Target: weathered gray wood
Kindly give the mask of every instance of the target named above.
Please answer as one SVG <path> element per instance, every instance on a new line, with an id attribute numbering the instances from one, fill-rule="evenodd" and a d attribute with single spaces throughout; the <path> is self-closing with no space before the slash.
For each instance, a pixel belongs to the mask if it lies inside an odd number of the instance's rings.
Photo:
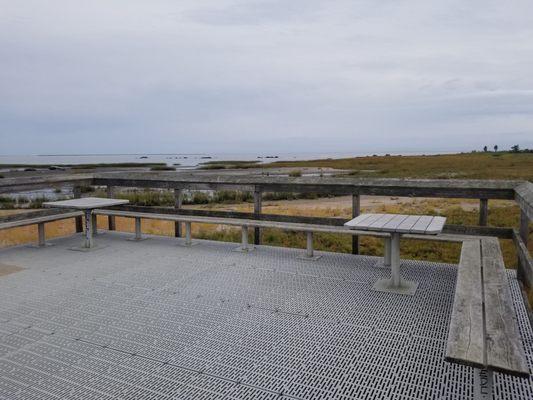
<path id="1" fill-rule="evenodd" d="M 523 182 L 517 181 L 485 180 L 436 180 L 414 179 L 371 179 L 347 177 L 339 178 L 309 177 L 293 178 L 283 177 L 250 175 L 238 176 L 203 175 L 192 173 L 122 173 L 113 173 L 95 174 L 94 184 L 133 187 L 173 188 L 178 186 L 198 190 L 214 190 L 231 189 L 252 191 L 256 189 L 265 192 L 308 192 L 338 194 L 363 194 L 368 195 L 436 197 L 510 199 L 514 198 L 514 188 Z"/>
<path id="2" fill-rule="evenodd" d="M 443 233 L 450 234 L 464 235 L 477 236 L 486 236 L 497 237 L 501 239 L 512 239 L 513 232 L 512 228 L 498 227 L 491 226 L 491 227 L 468 226 L 460 225 L 456 225 L 446 224 L 443 228 Z"/>
<path id="3" fill-rule="evenodd" d="M 82 210 L 99 208 L 103 207 L 107 207 L 119 205 L 124 205 L 130 202 L 127 200 L 114 199 L 91 197 L 85 197 L 85 198 L 65 200 L 46 202 L 42 203 L 44 207 L 60 208 L 75 209 L 82 209 Z"/>
<path id="4" fill-rule="evenodd" d="M 174 208 L 177 210 L 181 209 L 183 200 L 183 190 L 178 188 L 174 189 L 174 197 L 175 201 Z M 175 228 L 174 226 L 175 233 L 175 237 L 180 237 L 181 235 L 181 226 L 180 222 L 175 222 Z"/>
<path id="5" fill-rule="evenodd" d="M 523 182 L 515 188 L 515 200 L 518 204 L 520 208 L 525 214 L 529 219 L 530 221 L 533 220 L 533 183 L 529 182 Z"/>
<path id="6" fill-rule="evenodd" d="M 441 232 L 442 231 L 445 224 L 446 219 L 445 217 L 435 216 L 430 223 L 426 229 L 425 235 L 426 234 L 430 235 L 433 234 L 437 234 Z"/>
<path id="7" fill-rule="evenodd" d="M 422 216 L 413 226 L 411 230 L 412 233 L 418 233 L 422 234 L 426 233 L 427 229 L 434 218 L 431 216 Z"/>
<path id="8" fill-rule="evenodd" d="M 464 241 L 462 248 L 460 261 L 458 269 L 454 301 L 448 334 L 447 346 L 445 360 L 459 363 L 483 369 L 485 365 L 485 355 L 483 307 L 481 263 L 481 253 L 480 240 Z"/>
<path id="9" fill-rule="evenodd" d="M 262 192 L 257 190 L 255 191 L 254 192 L 254 214 L 259 215 L 257 214 L 261 214 L 262 208 Z M 261 232 L 260 228 L 256 227 L 254 230 L 254 244 L 256 245 L 260 245 L 261 241 Z"/>
<path id="10" fill-rule="evenodd" d="M 75 220 L 76 232 L 79 233 L 83 232 L 83 218 L 84 217 L 80 216 L 75 218 Z M 78 186 L 74 186 L 73 189 L 73 196 L 76 200 L 77 199 L 81 198 L 81 188 Z"/>
<path id="11" fill-rule="evenodd" d="M 108 216 L 108 228 L 111 232 L 112 231 L 116 229 L 115 218 L 114 216 Z M 114 190 L 113 186 L 107 186 L 107 197 L 111 199 L 114 198 Z"/>
<path id="12" fill-rule="evenodd" d="M 376 213 L 371 213 L 364 215 L 367 217 L 363 219 L 361 215 L 354 220 L 352 220 L 345 223 L 345 226 L 350 227 L 357 228 L 362 227 L 366 229 L 366 227 L 367 227 L 384 216 L 386 214 Z"/>
<path id="13" fill-rule="evenodd" d="M 488 222 L 488 199 L 482 199 L 484 198 L 480 199 L 479 220 L 479 226 L 487 226 Z"/>
<path id="14" fill-rule="evenodd" d="M 528 376 L 529 372 L 523 346 L 516 321 L 516 317 L 504 264 L 498 239 L 493 238 L 483 238 L 481 242 L 481 248 L 483 271 L 486 347 L 486 363 L 490 369 L 520 376 Z"/>
<path id="15" fill-rule="evenodd" d="M 352 218 L 355 218 L 359 216 L 361 211 L 361 196 L 359 195 L 356 194 L 352 195 Z M 352 235 L 352 254 L 359 254 L 360 250 L 359 239 L 359 237 L 354 235 L 353 237 Z"/>
<path id="16" fill-rule="evenodd" d="M 368 225 L 368 229 L 371 230 L 376 230 L 378 231 L 383 229 L 384 225 L 385 225 L 391 221 L 396 216 L 393 214 L 384 214 L 384 215 L 375 221 Z"/>
<path id="17" fill-rule="evenodd" d="M 414 215 L 410 215 L 397 226 L 397 227 L 393 228 L 396 232 L 400 232 L 400 233 L 404 232 L 409 233 L 413 226 L 417 223 L 421 216 Z"/>
<path id="18" fill-rule="evenodd" d="M 526 213 L 522 210 L 521 209 L 520 216 L 520 223 L 519 228 L 521 237 L 523 242 L 527 245 L 529 241 L 529 218 Z"/>
<path id="19" fill-rule="evenodd" d="M 526 245 L 523 241 L 518 231 L 514 229 L 513 234 L 513 240 L 515 244 L 517 253 L 518 261 L 517 277 L 527 289 L 533 288 L 533 260 Z"/>
<path id="20" fill-rule="evenodd" d="M 29 213 L 30 216 L 24 214 L 18 215 L 26 218 L 20 218 L 4 221 L 0 221 L 0 229 L 8 229 L 16 227 L 25 226 L 42 223 L 65 219 L 76 217 L 84 213 L 80 211 L 71 211 L 69 212 L 57 212 L 52 214 L 44 215 L 40 215 L 36 216 L 37 213 Z"/>
<path id="21" fill-rule="evenodd" d="M 46 223 L 42 222 L 38 224 L 38 246 L 41 247 L 45 246 L 45 224 Z"/>
<path id="22" fill-rule="evenodd" d="M 132 211 L 132 207 L 129 207 L 129 211 L 116 209 L 101 209 L 95 210 L 95 214 L 106 215 L 112 214 L 118 216 L 133 218 L 137 216 L 148 219 L 155 219 L 175 221 L 205 223 L 239 226 L 246 225 L 252 227 L 271 228 L 291 231 L 308 232 L 316 232 L 380 237 L 391 237 L 388 233 L 364 230 L 360 230 L 350 229 L 343 226 L 329 225 L 319 225 L 311 223 L 301 222 L 284 222 L 282 218 L 275 220 L 269 220 L 265 217 L 284 217 L 286 216 L 263 214 L 260 220 L 241 218 L 230 218 L 222 216 L 212 217 L 203 215 L 167 213 L 156 214 L 151 209 L 147 212 Z M 473 236 L 463 235 L 443 234 L 430 236 L 426 235 L 412 234 L 406 234 L 402 237 L 409 239 L 449 242 L 462 242 L 465 240 L 472 240 Z M 245 213 L 240 214 L 253 216 L 253 214 Z M 183 211 L 200 211 L 198 210 L 180 210 Z M 142 209 L 143 207 L 134 207 Z"/>
<path id="23" fill-rule="evenodd" d="M 386 230 L 392 230 L 399 226 L 403 221 L 409 217 L 408 215 L 398 214 L 396 215 L 395 215 L 393 219 L 392 219 L 386 224 L 385 224 L 383 228 Z"/>

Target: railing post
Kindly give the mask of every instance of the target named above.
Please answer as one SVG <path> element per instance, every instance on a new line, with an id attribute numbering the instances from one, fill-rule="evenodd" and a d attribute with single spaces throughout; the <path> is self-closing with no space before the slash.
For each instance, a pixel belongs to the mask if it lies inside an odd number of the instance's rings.
<path id="1" fill-rule="evenodd" d="M 83 232 L 83 216 L 79 216 L 75 218 L 75 220 L 76 232 L 79 233 Z M 76 200 L 77 199 L 81 198 L 81 189 L 78 185 L 73 188 L 73 196 Z"/>
<path id="2" fill-rule="evenodd" d="M 114 231 L 116 228 L 115 220 L 115 216 L 108 215 L 108 228 L 110 231 Z M 113 198 L 114 190 L 113 186 L 107 186 L 107 197 L 109 198 Z"/>
<path id="3" fill-rule="evenodd" d="M 360 215 L 360 195 L 358 194 L 353 194 L 352 197 L 352 218 L 354 218 Z M 359 237 L 356 235 L 352 235 L 352 254 L 359 254 Z"/>
<path id="4" fill-rule="evenodd" d="M 177 188 L 175 189 L 174 190 L 174 195 L 175 201 L 174 208 L 177 210 L 181 209 L 182 205 L 183 197 L 183 193 L 182 189 Z M 181 235 L 181 223 L 177 221 L 176 220 L 174 229 L 175 231 L 175 237 L 180 237 Z"/>
<path id="5" fill-rule="evenodd" d="M 529 219 L 526 213 L 522 210 L 521 209 L 520 216 L 520 226 L 519 228 L 520 236 L 526 247 L 527 249 L 528 247 L 529 235 Z"/>
<path id="6" fill-rule="evenodd" d="M 261 214 L 262 208 L 262 193 L 260 190 L 256 189 L 254 192 L 254 213 L 256 216 L 260 214 Z M 254 232 L 254 244 L 256 245 L 260 245 L 261 243 L 261 231 L 259 227 L 255 227 Z"/>
<path id="7" fill-rule="evenodd" d="M 486 199 L 482 198 L 481 200 L 480 198 L 479 218 L 479 226 L 487 226 L 488 222 L 488 199 Z"/>

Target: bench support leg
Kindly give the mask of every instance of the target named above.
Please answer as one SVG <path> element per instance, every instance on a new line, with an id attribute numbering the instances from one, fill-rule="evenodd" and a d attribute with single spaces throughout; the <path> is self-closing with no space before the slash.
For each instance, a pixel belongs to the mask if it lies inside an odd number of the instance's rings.
<path id="1" fill-rule="evenodd" d="M 242 226 L 241 239 L 241 247 L 238 248 L 234 250 L 236 251 L 243 252 L 249 252 L 254 250 L 254 247 L 250 247 L 249 245 L 248 238 L 248 226 Z"/>
<path id="2" fill-rule="evenodd" d="M 185 241 L 178 244 L 187 247 L 189 247 L 194 246 L 198 244 L 198 242 L 193 242 L 192 239 L 192 223 L 190 222 L 184 222 L 185 230 Z"/>
<path id="3" fill-rule="evenodd" d="M 384 254 L 383 261 L 377 261 L 376 266 L 376 267 L 385 268 L 390 268 L 391 266 L 391 237 L 385 237 L 384 240 Z"/>
<path id="4" fill-rule="evenodd" d="M 133 241 L 140 241 L 148 239 L 146 237 L 142 237 L 142 224 L 141 219 L 140 217 L 136 217 L 134 218 L 135 222 L 135 236 L 132 238 L 126 240 Z"/>
<path id="5" fill-rule="evenodd" d="M 85 210 L 85 237 L 84 248 L 89 249 L 93 247 L 93 230 L 95 226 L 96 217 L 97 216 L 92 214 L 91 210 Z"/>
<path id="6" fill-rule="evenodd" d="M 45 240 L 45 224 L 43 223 L 39 223 L 38 226 L 38 245 L 39 247 L 43 247 L 46 245 Z"/>
<path id="7" fill-rule="evenodd" d="M 373 289 L 377 291 L 409 295 L 414 295 L 418 286 L 418 283 L 401 279 L 400 268 L 401 263 L 400 258 L 400 233 L 392 233 L 390 241 L 390 253 L 391 273 L 391 277 L 379 280 L 374 284 Z"/>
<path id="8" fill-rule="evenodd" d="M 492 388 L 493 376 L 493 372 L 489 370 L 483 369 L 474 368 L 474 400 L 493 400 L 493 392 Z"/>
<path id="9" fill-rule="evenodd" d="M 308 231 L 310 232 L 306 232 L 306 236 L 307 242 L 306 252 L 305 256 L 299 256 L 298 259 L 313 261 L 317 260 L 322 256 L 315 256 L 314 254 L 313 241 L 313 232 Z"/>

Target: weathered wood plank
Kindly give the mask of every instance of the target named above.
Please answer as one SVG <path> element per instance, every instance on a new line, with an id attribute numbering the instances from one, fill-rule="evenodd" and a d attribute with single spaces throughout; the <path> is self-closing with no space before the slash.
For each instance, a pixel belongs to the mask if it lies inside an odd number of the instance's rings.
<path id="1" fill-rule="evenodd" d="M 367 229 L 370 225 L 384 216 L 386 214 L 376 213 L 370 213 L 368 214 L 363 214 L 367 216 L 364 219 L 363 216 L 357 217 L 355 221 L 348 221 L 345 225 L 349 227 Z"/>
<path id="2" fill-rule="evenodd" d="M 421 216 L 414 215 L 410 215 L 397 226 L 394 230 L 401 233 L 404 232 L 409 233 L 411 229 L 417 222 L 420 218 Z"/>
<path id="3" fill-rule="evenodd" d="M 380 218 L 369 225 L 368 228 L 370 230 L 382 230 L 384 226 L 385 225 L 392 220 L 395 216 L 396 215 L 390 214 L 385 214 Z"/>
<path id="4" fill-rule="evenodd" d="M 445 224 L 443 228 L 443 233 L 450 234 L 464 235 L 477 236 L 486 236 L 497 237 L 501 239 L 512 239 L 513 232 L 512 228 L 498 227 L 489 227 L 469 226 L 459 225 Z"/>
<path id="5" fill-rule="evenodd" d="M 429 225 L 426 230 L 426 234 L 437 234 L 441 232 L 444 226 L 446 219 L 445 217 L 435 216 L 437 217 L 434 217 Z"/>
<path id="6" fill-rule="evenodd" d="M 390 221 L 386 224 L 385 224 L 383 228 L 386 230 L 393 230 L 397 228 L 403 221 L 409 217 L 408 215 L 398 214 Z"/>
<path id="7" fill-rule="evenodd" d="M 328 193 L 337 195 L 346 194 L 421 197 L 480 198 L 501 199 L 514 199 L 514 188 L 523 182 L 517 181 L 487 180 L 436 180 L 414 179 L 370 179 L 345 177 L 341 178 L 323 177 L 304 177 L 298 178 L 250 175 L 240 176 L 223 176 L 211 174 L 179 173 L 121 173 L 95 174 L 94 185 L 108 185 L 133 187 L 173 188 L 178 187 L 201 190 L 213 190 L 234 189 L 252 191 L 256 189 L 265 192 L 303 192 Z"/>
<path id="8" fill-rule="evenodd" d="M 533 220 L 533 183 L 529 182 L 524 182 L 516 187 L 515 192 L 515 201 L 519 204 L 520 208 L 526 215 L 530 221 Z"/>
<path id="9" fill-rule="evenodd" d="M 415 224 L 412 228 L 411 231 L 413 233 L 421 233 L 421 234 L 425 233 L 427 229 L 431 222 L 432 222 L 433 218 L 432 216 L 422 216 Z"/>
<path id="10" fill-rule="evenodd" d="M 20 219 L 4 222 L 0 222 L 0 229 L 8 229 L 16 227 L 25 226 L 66 219 L 76 217 L 84 214 L 80 211 L 71 211 L 67 212 L 61 213 L 56 213 L 49 215 L 40 216 L 29 218 L 24 219 Z"/>
<path id="11" fill-rule="evenodd" d="M 517 253 L 518 261 L 519 259 L 518 265 L 517 276 L 520 281 L 528 288 L 533 288 L 533 260 L 525 243 L 524 243 L 518 230 L 515 229 L 513 232 L 513 240 L 515 244 Z"/>
<path id="12" fill-rule="evenodd" d="M 516 321 L 516 317 L 504 264 L 498 239 L 492 238 L 486 238 L 481 240 L 481 252 L 482 256 L 485 315 L 486 351 L 486 362 L 488 367 L 495 370 L 520 376 L 528 376 L 529 372 L 524 349 Z"/>
<path id="13" fill-rule="evenodd" d="M 483 307 L 480 240 L 464 241 L 462 248 L 460 261 L 457 274 L 457 279 L 453 306 L 449 329 L 445 359 L 451 362 L 455 362 L 479 368 L 484 368 L 484 350 L 485 346 L 484 339 Z"/>

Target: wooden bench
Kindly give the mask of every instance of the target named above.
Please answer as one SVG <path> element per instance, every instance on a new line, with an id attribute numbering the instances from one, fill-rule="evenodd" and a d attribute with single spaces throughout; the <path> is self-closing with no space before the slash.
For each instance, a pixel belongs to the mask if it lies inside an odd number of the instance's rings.
<path id="1" fill-rule="evenodd" d="M 135 240 L 142 240 L 141 225 L 141 219 L 148 219 L 165 220 L 177 222 L 181 222 L 185 224 L 185 245 L 191 245 L 191 224 L 196 223 L 215 224 L 235 226 L 240 226 L 242 230 L 241 251 L 247 251 L 251 250 L 248 244 L 248 232 L 249 228 L 273 228 L 288 231 L 305 232 L 307 236 L 307 247 L 304 259 L 315 259 L 313 245 L 313 233 L 323 233 L 344 234 L 356 236 L 371 236 L 387 239 L 391 238 L 389 233 L 351 229 L 344 226 L 323 225 L 304 223 L 285 222 L 236 218 L 212 217 L 187 215 L 168 213 L 155 213 L 134 211 L 115 209 L 97 209 L 93 211 L 97 215 L 103 215 L 130 218 L 135 218 Z M 431 236 L 415 234 L 405 234 L 404 238 L 410 239 L 427 240 L 433 240 L 447 242 L 461 242 L 478 237 L 463 235 L 443 234 Z"/>
<path id="2" fill-rule="evenodd" d="M 46 245 L 45 238 L 45 223 L 55 221 L 77 217 L 78 217 L 84 214 L 80 211 L 69 211 L 52 209 L 48 210 L 38 211 L 27 213 L 16 214 L 0 218 L 0 230 L 32 225 L 36 224 L 38 227 L 38 246 L 42 247 Z"/>
<path id="3" fill-rule="evenodd" d="M 455 296 L 449 330 L 446 354 L 445 359 L 449 361 L 491 371 L 497 371 L 528 378 L 529 372 L 523 345 L 520 337 L 504 264 L 498 238 L 483 238 L 478 240 L 471 240 L 463 243 L 457 279 Z"/>

